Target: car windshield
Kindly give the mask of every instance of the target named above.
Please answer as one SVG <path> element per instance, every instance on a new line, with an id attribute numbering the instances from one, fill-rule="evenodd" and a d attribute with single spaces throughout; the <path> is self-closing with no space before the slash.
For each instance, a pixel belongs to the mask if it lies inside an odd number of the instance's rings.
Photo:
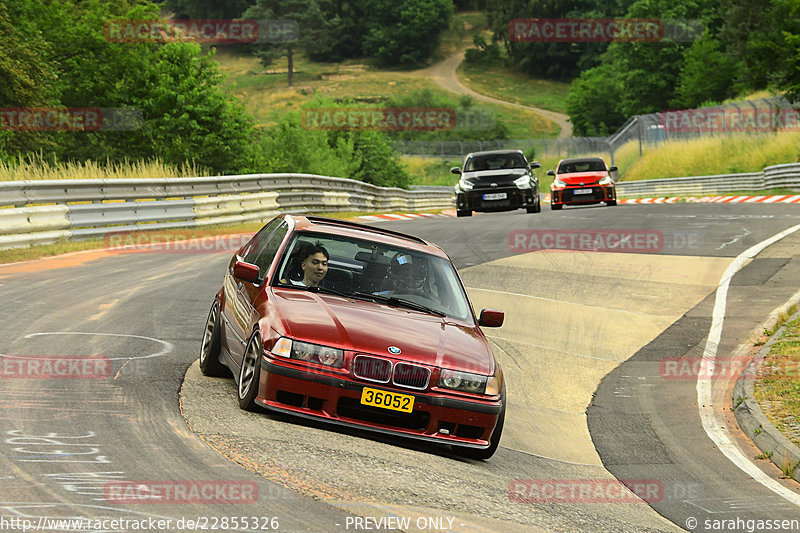
<path id="1" fill-rule="evenodd" d="M 272 284 L 302 290 L 311 290 L 378 302 L 469 322 L 474 322 L 469 302 L 452 263 L 445 258 L 422 252 L 344 236 L 303 232 L 298 232 L 286 248 Z"/>
<path id="2" fill-rule="evenodd" d="M 605 165 L 602 161 L 594 160 L 584 161 L 562 162 L 558 170 L 559 174 L 571 173 L 588 172 L 606 171 Z"/>
<path id="3" fill-rule="evenodd" d="M 506 154 L 475 155 L 469 158 L 465 166 L 465 171 L 497 170 L 502 169 L 525 168 L 526 164 L 524 157 L 520 154 L 516 153 L 510 153 Z"/>

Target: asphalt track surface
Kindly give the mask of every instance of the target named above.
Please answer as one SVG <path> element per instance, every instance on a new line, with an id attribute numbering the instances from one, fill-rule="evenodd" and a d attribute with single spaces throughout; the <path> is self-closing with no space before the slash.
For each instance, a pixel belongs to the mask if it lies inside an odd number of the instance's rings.
<path id="1" fill-rule="evenodd" d="M 39 521 L 67 517 L 118 520 L 173 520 L 169 527 L 138 528 L 153 531 L 207 530 L 354 531 L 389 526 L 414 531 L 746 531 L 750 520 L 800 519 L 798 506 L 757 482 L 726 458 L 705 433 L 698 412 L 696 379 L 665 379 L 660 364 L 665 357 L 698 356 L 710 331 L 716 284 L 732 259 L 759 242 L 800 223 L 800 213 L 794 205 L 670 205 L 569 208 L 559 212 L 486 214 L 467 218 L 392 222 L 386 226 L 421 236 L 442 245 L 460 269 L 476 309 L 506 303 L 507 324 L 488 333 L 509 379 L 509 417 L 500 450 L 487 462 L 459 460 L 444 448 L 387 439 L 262 413 L 247 413 L 237 409 L 233 380 L 204 378 L 193 368 L 208 307 L 221 282 L 229 254 L 145 253 L 87 254 L 0 267 L 0 353 L 4 367 L 0 387 L 0 529 L 23 531 L 22 520 L 30 520 L 32 531 L 130 531 L 133 527 L 82 528 Z M 795 233 L 764 250 L 732 278 L 718 353 L 731 354 L 768 315 L 798 290 L 800 238 Z M 663 246 L 656 253 L 536 252 L 512 248 L 508 235 L 516 230 L 656 230 L 663 234 Z M 607 484 L 616 478 L 654 483 L 661 490 L 648 502 L 515 502 L 508 489 L 521 481 Z M 35 360 L 93 356 L 93 379 L 41 379 L 10 374 Z M 125 481 L 157 489 L 203 483 L 219 490 L 196 501 L 183 498 L 120 500 Z M 711 384 L 716 408 L 724 417 L 725 380 Z M 753 462 L 797 497 L 798 489 L 761 462 Z M 230 517 L 248 517 L 247 527 L 232 527 Z M 754 457 L 747 440 L 738 434 L 739 446 Z M 186 527 L 186 520 L 199 520 L 201 527 Z"/>

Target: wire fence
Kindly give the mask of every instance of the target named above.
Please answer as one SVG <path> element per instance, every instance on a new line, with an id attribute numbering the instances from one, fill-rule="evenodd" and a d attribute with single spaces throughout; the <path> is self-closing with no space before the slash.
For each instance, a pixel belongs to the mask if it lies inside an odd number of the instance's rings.
<path id="1" fill-rule="evenodd" d="M 800 108 L 781 96 L 777 96 L 696 109 L 672 110 L 630 117 L 614 134 L 606 137 L 576 137 L 565 139 L 536 139 L 469 141 L 396 141 L 393 149 L 404 155 L 437 158 L 444 160 L 460 160 L 469 153 L 477 151 L 505 149 L 520 149 L 526 152 L 533 148 L 536 157 L 568 157 L 591 153 L 608 153 L 613 165 L 615 154 L 622 146 L 632 143 L 638 144 L 639 156 L 643 154 L 645 147 L 656 146 L 664 142 L 736 134 L 759 135 L 784 131 L 800 131 Z"/>

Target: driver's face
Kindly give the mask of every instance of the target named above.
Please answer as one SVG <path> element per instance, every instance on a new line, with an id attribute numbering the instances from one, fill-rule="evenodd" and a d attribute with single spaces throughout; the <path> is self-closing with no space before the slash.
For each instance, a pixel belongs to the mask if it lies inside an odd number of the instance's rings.
<path id="1" fill-rule="evenodd" d="M 301 267 L 304 272 L 304 277 L 303 282 L 308 286 L 318 286 L 320 282 L 326 275 L 328 267 L 328 261 L 324 254 L 320 252 L 318 252 L 309 256 L 301 263 Z"/>

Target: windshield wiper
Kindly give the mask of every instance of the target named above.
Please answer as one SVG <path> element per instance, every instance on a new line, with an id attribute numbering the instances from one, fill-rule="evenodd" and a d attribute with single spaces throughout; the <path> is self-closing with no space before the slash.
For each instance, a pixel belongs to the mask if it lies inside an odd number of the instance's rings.
<path id="1" fill-rule="evenodd" d="M 398 307 L 404 307 L 423 312 L 443 317 L 447 315 L 443 312 L 412 301 L 392 296 L 359 292 L 355 292 L 350 296 L 366 299 L 370 299 L 374 301 L 385 303 Z"/>
<path id="2" fill-rule="evenodd" d="M 290 288 L 312 292 L 322 293 L 335 295 L 347 298 L 351 298 L 351 295 L 347 293 L 338 290 L 325 287 L 314 286 L 296 285 L 289 283 L 282 283 L 278 286 L 286 288 Z"/>
<path id="3" fill-rule="evenodd" d="M 309 291 L 314 292 L 329 294 L 335 295 L 347 298 L 349 298 L 352 296 L 350 294 L 334 289 L 325 287 L 315 286 L 309 286 L 304 289 Z"/>

